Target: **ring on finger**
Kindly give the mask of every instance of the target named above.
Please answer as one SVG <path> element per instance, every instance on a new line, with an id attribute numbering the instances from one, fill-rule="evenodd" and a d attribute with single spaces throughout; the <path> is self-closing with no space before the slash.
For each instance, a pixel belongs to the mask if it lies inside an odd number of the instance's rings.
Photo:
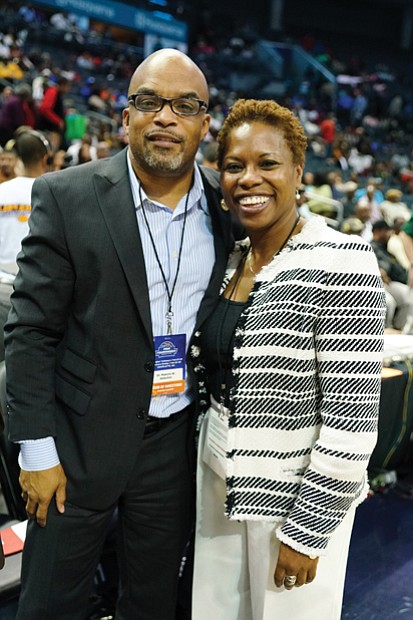
<path id="1" fill-rule="evenodd" d="M 295 576 L 286 576 L 284 580 L 284 584 L 287 586 L 294 586 L 297 580 L 297 577 Z"/>

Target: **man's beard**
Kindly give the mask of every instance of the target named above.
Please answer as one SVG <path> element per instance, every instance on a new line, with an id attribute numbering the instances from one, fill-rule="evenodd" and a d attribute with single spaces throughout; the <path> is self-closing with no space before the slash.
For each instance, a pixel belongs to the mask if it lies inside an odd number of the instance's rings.
<path id="1" fill-rule="evenodd" d="M 182 171 L 184 160 L 184 153 L 182 152 L 172 156 L 167 153 L 145 149 L 139 152 L 135 151 L 134 155 L 138 162 L 148 170 L 154 172 L 172 176 Z"/>

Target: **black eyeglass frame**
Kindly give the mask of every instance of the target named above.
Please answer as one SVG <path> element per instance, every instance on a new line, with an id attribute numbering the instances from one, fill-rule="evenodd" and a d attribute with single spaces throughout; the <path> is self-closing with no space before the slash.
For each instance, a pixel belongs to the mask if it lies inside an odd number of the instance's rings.
<path id="1" fill-rule="evenodd" d="M 178 97 L 170 98 L 162 97 L 158 95 L 146 93 L 134 93 L 128 96 L 128 103 L 133 105 L 135 108 L 137 110 L 144 113 L 156 113 L 162 110 L 165 104 L 168 103 L 173 113 L 179 116 L 195 116 L 199 114 L 202 109 L 207 110 L 208 106 L 207 102 L 196 98 L 188 97 Z M 136 97 L 141 96 L 153 97 L 160 100 L 160 107 L 155 110 L 143 110 L 136 106 Z M 198 111 L 192 114 L 187 114 L 176 112 L 173 107 L 173 101 L 189 101 L 198 103 L 199 107 Z"/>

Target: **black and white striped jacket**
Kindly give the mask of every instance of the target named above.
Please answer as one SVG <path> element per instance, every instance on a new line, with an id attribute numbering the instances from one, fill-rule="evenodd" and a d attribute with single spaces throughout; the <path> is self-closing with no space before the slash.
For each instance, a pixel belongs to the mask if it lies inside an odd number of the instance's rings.
<path id="1" fill-rule="evenodd" d="M 376 258 L 368 243 L 359 237 L 345 235 L 327 227 L 322 218 L 316 217 L 306 223 L 302 231 L 291 239 L 285 249 L 257 275 L 255 285 L 236 329 L 233 368 L 235 383 L 231 396 L 227 460 L 227 492 L 226 513 L 229 519 L 278 521 L 277 535 L 283 542 L 308 555 L 323 555 L 332 534 L 351 507 L 364 499 L 367 489 L 366 468 L 376 441 L 385 312 L 385 300 Z M 202 402 L 206 406 L 207 377 L 198 341 L 190 349 L 195 362 Z M 229 261 L 224 289 L 249 245 L 248 240 L 238 243 Z"/>

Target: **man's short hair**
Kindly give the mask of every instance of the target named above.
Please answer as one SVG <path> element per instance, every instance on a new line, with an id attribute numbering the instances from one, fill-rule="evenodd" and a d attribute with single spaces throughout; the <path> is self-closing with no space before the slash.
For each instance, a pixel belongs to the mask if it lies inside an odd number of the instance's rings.
<path id="1" fill-rule="evenodd" d="M 47 155 L 51 158 L 52 154 L 52 150 L 49 142 L 44 135 L 37 131 L 33 130 L 29 130 L 21 133 L 16 137 L 14 149 L 15 148 L 16 153 L 23 163 L 24 166 L 32 166 L 38 163 Z"/>
<path id="2" fill-rule="evenodd" d="M 391 228 L 385 220 L 380 220 L 373 223 L 372 227 L 372 231 L 373 233 L 377 231 L 382 231 L 387 230 L 385 231 L 391 230 Z"/>

